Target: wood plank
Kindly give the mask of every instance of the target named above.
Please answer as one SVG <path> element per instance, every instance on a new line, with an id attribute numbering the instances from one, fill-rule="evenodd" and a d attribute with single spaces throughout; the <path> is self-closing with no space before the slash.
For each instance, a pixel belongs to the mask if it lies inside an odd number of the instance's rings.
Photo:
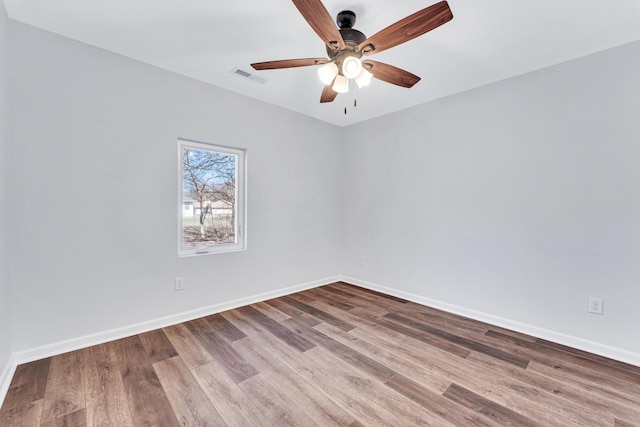
<path id="1" fill-rule="evenodd" d="M 151 364 L 146 351 L 139 337 L 134 336 L 113 342 L 113 348 L 116 354 L 119 370 L 122 378 L 130 414 L 134 426 L 150 425 L 173 426 L 179 425 L 178 420 L 172 410 L 168 400 L 156 373 Z"/>
<path id="2" fill-rule="evenodd" d="M 300 317 L 305 316 L 313 320 L 314 324 L 318 324 L 322 322 L 320 320 L 307 315 L 305 312 L 295 307 L 290 305 L 279 299 L 272 299 L 265 301 L 265 303 L 286 314 L 291 317 L 299 318 Z M 308 324 L 309 326 L 313 326 L 312 324 Z"/>
<path id="3" fill-rule="evenodd" d="M 80 410 L 70 413 L 62 415 L 58 417 L 47 422 L 41 423 L 39 427 L 82 427 L 87 426 L 86 417 L 86 409 L 80 409 Z"/>
<path id="4" fill-rule="evenodd" d="M 352 293 L 356 295 L 356 297 L 349 300 L 352 304 L 359 303 L 372 303 L 388 309 L 391 311 L 401 310 L 404 305 L 410 303 L 409 301 L 389 295 L 383 296 L 377 292 L 355 286 L 337 283 L 335 284 L 327 285 L 326 288 L 331 290 L 335 286 Z"/>
<path id="5" fill-rule="evenodd" d="M 615 370 L 632 374 L 636 376 L 640 376 L 640 366 L 636 366 L 626 363 L 608 358 L 581 350 L 572 348 L 567 346 L 538 338 L 534 341 L 538 345 L 564 352 L 575 357 L 592 361 L 597 363 L 602 366 L 610 367 Z"/>
<path id="6" fill-rule="evenodd" d="M 450 385 L 451 381 L 445 379 L 449 373 L 440 373 L 433 371 L 431 362 L 435 356 L 442 359 L 447 357 L 447 352 L 424 342 L 415 340 L 393 330 L 382 327 L 376 322 L 374 316 L 367 317 L 368 321 L 358 317 L 349 311 L 342 311 L 342 315 L 350 322 L 359 325 L 357 329 L 346 333 L 326 324 L 316 325 L 315 329 L 338 340 L 379 361 L 383 361 L 388 366 L 406 373 L 413 371 L 412 376 L 425 374 L 426 384 L 431 384 L 442 392 Z M 322 301 L 317 301 L 313 303 L 336 315 L 342 310 L 333 307 L 326 306 Z M 469 355 L 468 351 L 464 350 L 464 356 Z"/>
<path id="7" fill-rule="evenodd" d="M 282 341 L 274 339 L 260 331 L 256 331 L 257 336 L 262 336 L 267 344 L 266 349 L 289 366 L 309 383 L 314 385 L 328 396 L 338 405 L 355 418 L 361 420 L 367 425 L 391 425 L 392 415 L 371 402 L 367 393 L 363 393 L 362 388 L 371 386 L 371 382 L 359 378 L 358 374 L 352 373 L 348 374 L 343 370 L 338 371 L 327 369 L 326 365 L 333 367 L 339 366 L 334 358 L 328 358 L 327 354 L 320 354 L 316 352 L 317 347 L 304 353 L 296 353 L 290 352 Z"/>
<path id="8" fill-rule="evenodd" d="M 395 392 L 389 393 L 389 388 L 379 381 L 362 371 L 354 371 L 353 367 L 334 355 L 328 350 L 319 346 L 307 352 L 302 356 L 311 361 L 297 368 L 298 372 L 321 388 L 357 419 L 366 425 L 376 426 L 381 425 L 450 426 L 454 425 L 435 414 L 431 413 L 403 395 Z"/>
<path id="9" fill-rule="evenodd" d="M 0 425 L 6 427 L 40 426 L 40 424 L 43 406 L 43 399 L 35 401 L 27 402 L 20 401 L 20 410 L 15 412 L 8 410 L 4 411 L 0 411 Z"/>
<path id="10" fill-rule="evenodd" d="M 167 397 L 180 424 L 184 426 L 225 426 L 226 424 L 201 388 L 198 383 L 180 357 L 173 358 L 164 360 L 153 365 Z"/>
<path id="11" fill-rule="evenodd" d="M 572 371 L 576 377 L 590 377 L 592 381 L 604 382 L 615 389 L 623 388 L 633 395 L 640 395 L 640 371 L 636 372 L 626 364 L 615 364 L 601 361 L 602 357 L 587 357 L 585 352 L 577 350 L 574 354 L 560 347 L 544 345 L 522 340 L 513 336 L 489 330 L 485 336 L 492 338 L 492 345 L 501 345 L 514 351 L 520 352 L 535 361 L 552 367 L 559 364 L 573 367 Z"/>
<path id="12" fill-rule="evenodd" d="M 450 353 L 461 358 L 466 358 L 471 352 L 471 351 L 451 341 L 415 328 L 408 327 L 396 322 L 390 321 L 384 317 L 378 318 L 371 316 L 354 308 L 354 310 L 349 311 L 368 320 L 379 328 L 395 331 L 401 334 Z"/>
<path id="13" fill-rule="evenodd" d="M 385 310 L 389 312 L 401 310 L 405 305 L 405 303 L 401 303 L 389 298 L 380 298 L 371 293 L 370 293 L 363 289 L 356 289 L 354 292 L 358 297 L 349 299 L 349 304 L 357 307 L 364 308 L 375 307 L 379 310 Z"/>
<path id="14" fill-rule="evenodd" d="M 498 425 L 527 426 L 532 427 L 544 425 L 521 415 L 492 401 L 474 393 L 456 384 L 452 384 L 449 388 L 443 395 L 453 401 L 460 404 L 485 416 Z"/>
<path id="15" fill-rule="evenodd" d="M 276 321 L 280 322 L 287 319 L 291 317 L 287 314 L 281 311 L 270 305 L 263 302 L 258 302 L 260 303 L 252 304 L 252 307 L 269 317 Z"/>
<path id="16" fill-rule="evenodd" d="M 356 350 L 383 363 L 399 373 L 395 378 L 402 376 L 409 378 L 421 387 L 433 393 L 441 394 L 455 381 L 466 387 L 472 388 L 475 392 L 491 398 L 515 411 L 549 425 L 558 424 L 562 419 L 564 427 L 572 425 L 579 426 L 589 425 L 593 421 L 607 422 L 605 418 L 592 417 L 588 418 L 581 417 L 580 409 L 573 405 L 558 406 L 558 397 L 554 394 L 541 391 L 509 377 L 500 377 L 491 372 L 476 369 L 473 376 L 468 375 L 469 362 L 451 364 L 443 351 L 439 354 L 435 352 L 426 353 L 414 347 L 404 346 L 364 327 L 357 328 L 357 339 L 350 333 L 346 333 L 326 325 L 320 325 L 316 328 L 352 347 Z M 439 404 L 442 409 L 447 406 Z M 454 421 L 460 423 L 462 419 Z"/>
<path id="17" fill-rule="evenodd" d="M 444 372 L 433 365 L 434 355 L 429 351 L 420 351 L 414 346 L 397 343 L 389 344 L 392 342 L 378 334 L 362 327 L 357 328 L 357 334 L 348 333 L 331 328 L 324 325 L 318 325 L 318 330 L 363 354 L 385 365 L 398 374 L 411 376 L 414 380 L 418 381 L 425 387 L 435 393 L 441 394 L 451 385 L 451 377 L 448 372 Z"/>
<path id="18" fill-rule="evenodd" d="M 629 389 L 633 389 L 638 384 L 627 384 L 625 388 L 618 389 L 605 382 L 602 382 L 597 375 L 581 376 L 576 375 L 573 371 L 575 367 L 568 364 L 558 364 L 551 366 L 532 361 L 527 369 L 532 372 L 535 372 L 553 378 L 559 379 L 564 383 L 571 384 L 588 391 L 622 403 L 629 406 L 640 407 L 640 394 L 630 392 Z"/>
<path id="19" fill-rule="evenodd" d="M 301 301 L 306 303 L 313 302 L 315 299 L 311 293 L 304 291 L 306 292 L 299 292 L 288 295 L 289 296 L 294 295 L 300 299 Z"/>
<path id="20" fill-rule="evenodd" d="M 482 322 L 416 303 L 400 299 L 405 304 L 382 304 L 377 300 L 370 297 L 371 292 L 365 289 L 360 289 L 366 297 L 354 300 L 352 303 L 359 307 L 382 310 L 385 309 L 399 313 L 410 313 L 411 316 L 421 316 L 429 319 L 429 323 L 435 325 L 439 324 L 446 329 L 460 335 L 470 337 L 479 332 L 483 333 L 490 329 L 506 334 L 511 335 L 520 339 L 535 342 L 538 338 L 512 331 Z M 324 289 L 327 287 L 317 288 L 318 289 Z"/>
<path id="21" fill-rule="evenodd" d="M 429 389 L 443 392 L 454 381 L 477 392 L 536 420 L 545 421 L 550 425 L 558 424 L 558 420 L 565 420 L 564 426 L 574 425 L 581 426 L 590 424 L 593 420 L 600 421 L 599 417 L 584 418 L 581 414 L 589 412 L 571 402 L 560 405 L 556 394 L 544 389 L 539 390 L 528 383 L 517 380 L 513 375 L 500 375 L 491 368 L 479 367 L 471 360 L 456 362 L 441 351 L 426 352 L 422 349 L 404 345 L 395 337 L 387 337 L 366 327 L 358 327 L 357 332 L 358 339 L 349 339 L 350 344 L 358 350 L 380 361 Z M 513 371 L 520 373 L 525 371 L 510 364 L 502 363 Z M 338 331 L 334 331 L 332 337 L 337 337 Z M 468 374 L 472 371 L 473 375 Z"/>
<path id="22" fill-rule="evenodd" d="M 375 313 L 375 310 L 365 310 L 367 315 L 363 315 L 360 308 L 355 308 L 345 309 L 336 304 L 330 304 L 330 302 L 324 299 L 318 299 L 312 303 L 314 307 L 318 308 L 334 316 L 342 318 L 348 323 L 355 325 L 365 325 L 369 326 L 377 324 L 377 321 L 380 316 L 387 313 L 386 310 L 380 313 Z M 316 327 L 322 325 L 330 326 L 323 322 L 311 325 L 304 322 L 308 327 Z M 300 322 L 301 318 L 298 316 L 294 318 Z"/>
<path id="23" fill-rule="evenodd" d="M 288 347 L 285 343 L 258 326 L 257 322 L 250 320 L 235 310 L 224 314 L 229 316 L 230 320 L 241 327 L 245 333 L 253 337 L 260 337 L 264 344 L 259 349 L 246 341 L 240 341 L 233 344 L 255 365 L 259 367 L 262 377 L 256 382 L 253 378 L 240 386 L 250 398 L 254 404 L 262 410 L 273 425 L 348 425 L 354 420 L 346 415 L 341 416 L 339 408 L 332 405 L 330 399 L 313 388 L 309 383 L 291 380 L 298 377 L 297 373 L 282 362 L 281 356 L 289 357 L 284 351 L 277 356 L 272 353 L 279 343 L 283 346 Z M 269 391 L 270 386 L 266 384 L 278 384 L 277 389 Z"/>
<path id="24" fill-rule="evenodd" d="M 636 424 L 626 421 L 621 420 L 616 418 L 614 421 L 614 427 L 637 427 L 637 424 Z"/>
<path id="25" fill-rule="evenodd" d="M 307 382 L 319 390 L 353 418 L 360 416 L 363 420 L 374 420 L 373 425 L 380 425 L 380 418 L 373 413 L 365 396 L 351 395 L 342 399 L 336 396 L 336 392 L 331 389 L 325 382 L 334 386 L 331 376 L 335 379 L 334 373 L 326 372 L 315 377 L 308 376 L 310 365 L 319 370 L 321 368 L 306 357 L 306 353 L 291 352 L 289 346 L 260 327 L 256 323 L 234 311 L 223 313 L 228 319 L 242 329 L 248 336 L 252 342 L 261 342 L 260 349 L 251 349 L 250 343 L 240 342 L 233 344 L 237 346 L 242 346 L 244 354 L 252 354 L 251 359 L 253 363 L 258 369 L 266 371 L 272 370 L 282 364 L 288 367 Z"/>
<path id="26" fill-rule="evenodd" d="M 423 321 L 437 328 L 446 330 L 461 336 L 476 339 L 483 336 L 489 330 L 489 325 L 485 325 L 460 316 L 450 314 L 439 310 L 413 303 L 408 303 L 400 310 L 394 310 L 394 312 L 412 317 L 419 321 Z"/>
<path id="27" fill-rule="evenodd" d="M 243 307 L 236 310 L 241 314 L 254 321 L 270 333 L 297 350 L 303 352 L 313 348 L 315 345 L 303 337 L 288 328 L 281 323 L 272 319 L 251 307 Z"/>
<path id="28" fill-rule="evenodd" d="M 201 319 L 185 323 L 189 330 L 199 342 L 209 353 L 212 357 L 218 361 L 228 375 L 237 383 L 239 383 L 253 376 L 258 374 L 258 371 L 241 356 L 232 346 L 229 342 L 210 329 L 209 323 Z"/>
<path id="29" fill-rule="evenodd" d="M 483 354 L 476 353 L 468 358 L 470 364 L 463 370 L 459 370 L 453 380 L 459 385 L 471 391 L 524 416 L 544 425 L 559 425 L 563 427 L 574 426 L 579 427 L 587 425 L 610 425 L 612 418 L 603 413 L 588 414 L 583 403 L 563 399 L 555 389 L 540 389 L 522 380 L 524 376 L 518 376 L 524 371 L 508 363 Z M 475 355 L 493 361 L 495 366 L 508 366 L 511 373 L 515 371 L 516 375 L 510 376 L 499 375 L 500 369 L 488 369 L 484 370 L 474 365 Z M 474 369 L 475 375 L 469 376 L 468 369 Z"/>
<path id="30" fill-rule="evenodd" d="M 487 332 L 495 333 L 499 333 L 503 335 L 506 335 L 519 340 L 534 343 L 538 340 L 538 338 L 522 333 L 491 325 L 488 325 L 489 329 Z"/>
<path id="31" fill-rule="evenodd" d="M 203 318 L 204 321 L 207 322 L 218 335 L 226 339 L 227 341 L 232 342 L 244 338 L 246 335 L 241 331 L 229 322 L 223 317 L 219 314 L 215 314 Z"/>
<path id="32" fill-rule="evenodd" d="M 406 316 L 416 321 L 426 323 L 433 327 L 442 331 L 446 331 L 460 338 L 466 338 L 476 342 L 494 347 L 496 343 L 491 338 L 487 338 L 486 334 L 491 326 L 483 323 L 479 322 L 450 313 L 417 304 L 411 302 L 392 311 L 393 314 Z M 493 327 L 493 329 L 528 342 L 534 342 L 536 338 L 521 334 L 507 331 L 501 328 Z M 526 360 L 529 359 L 528 355 L 515 348 L 506 348 L 505 351 Z M 358 307 L 365 307 L 370 310 L 376 308 L 371 303 L 364 306 L 360 305 Z"/>
<path id="33" fill-rule="evenodd" d="M 323 426 L 343 426 L 351 424 L 354 419 L 322 391 L 302 377 L 292 368 L 284 362 L 272 352 L 255 346 L 247 339 L 234 344 L 254 366 L 258 366 L 261 372 L 269 372 L 268 378 L 274 382 L 283 393 L 299 407 L 304 409 L 307 415 L 315 422 Z"/>
<path id="34" fill-rule="evenodd" d="M 329 285 L 321 286 L 321 287 L 310 289 L 313 291 L 320 290 L 320 291 L 329 293 L 338 299 L 345 300 L 345 301 L 351 298 L 356 298 L 356 295 L 353 293 L 335 286 Z"/>
<path id="35" fill-rule="evenodd" d="M 189 369 L 193 369 L 200 366 L 210 363 L 213 359 L 211 355 L 205 348 L 193 335 L 184 324 L 179 324 L 164 328 L 165 334 L 172 344 Z"/>
<path id="36" fill-rule="evenodd" d="M 288 296 L 282 297 L 281 300 L 318 319 L 323 322 L 339 328 L 345 331 L 349 331 L 355 327 L 349 323 L 311 305 L 301 301 L 297 295 Z M 313 303 L 313 301 L 309 301 L 309 303 Z"/>
<path id="37" fill-rule="evenodd" d="M 327 304 L 339 308 L 344 311 L 348 311 L 356 307 L 345 301 L 336 299 L 333 293 L 321 288 L 315 288 L 308 291 L 307 292 L 311 293 L 315 298 L 315 303 L 320 299 Z"/>
<path id="38" fill-rule="evenodd" d="M 489 386 L 503 384 L 515 394 L 528 395 L 533 402 L 543 408 L 543 414 L 537 417 L 551 416 L 564 421 L 563 426 L 610 425 L 614 414 L 625 416 L 630 414 L 634 418 L 640 415 L 640 408 L 628 407 L 595 394 L 587 393 L 574 386 L 556 379 L 518 368 L 494 358 L 476 352 L 467 359 L 474 364 L 469 369 L 473 369 L 479 382 L 483 381 Z M 489 376 L 492 380 L 488 382 L 485 376 Z M 527 408 L 526 412 L 530 413 L 532 408 Z M 485 375 L 479 375 L 482 371 Z M 515 382 L 509 386 L 511 381 Z"/>
<path id="39" fill-rule="evenodd" d="M 529 360 L 494 348 L 472 340 L 460 337 L 448 332 L 432 327 L 421 322 L 417 322 L 394 313 L 389 313 L 383 317 L 410 327 L 444 339 L 452 343 L 466 348 L 470 350 L 483 353 L 515 365 L 524 369 L 529 364 Z"/>
<path id="40" fill-rule="evenodd" d="M 217 361 L 212 361 L 211 363 L 199 366 L 192 371 L 195 378 L 224 421 L 229 426 L 271 426 L 264 416 L 254 405 L 238 386 L 224 371 Z"/>
<path id="41" fill-rule="evenodd" d="M 140 334 L 138 336 L 147 352 L 151 364 L 177 356 L 178 354 L 172 344 L 168 339 L 162 329 L 159 329 Z"/>
<path id="42" fill-rule="evenodd" d="M 360 322 L 355 322 L 356 325 L 361 323 L 362 321 L 369 322 L 374 322 L 378 319 L 391 312 L 391 310 L 386 307 L 380 306 L 376 306 L 372 304 L 366 303 L 353 303 L 354 308 L 347 311 L 343 311 L 352 315 L 356 315 L 360 318 Z"/>
<path id="43" fill-rule="evenodd" d="M 252 402 L 263 414 L 272 426 L 320 426 L 307 415 L 305 410 L 297 406 L 295 402 L 287 397 L 271 378 L 269 373 L 259 373 L 259 374 L 243 382 L 239 386 Z"/>
<path id="44" fill-rule="evenodd" d="M 373 359 L 331 338 L 315 329 L 307 327 L 297 322 L 296 319 L 290 319 L 282 323 L 290 324 L 290 327 L 309 339 L 328 350 L 337 357 L 348 363 L 357 369 L 367 373 L 383 382 L 394 376 L 396 372 Z"/>
<path id="45" fill-rule="evenodd" d="M 45 423 L 70 413 L 78 411 L 85 408 L 85 389 L 84 370 L 80 368 L 82 366 L 83 360 L 81 350 L 65 353 L 51 358 L 48 374 L 46 390 L 45 390 L 43 411 L 41 423 Z"/>
<path id="46" fill-rule="evenodd" d="M 7 424 L 14 423 L 18 426 L 23 420 L 32 420 L 36 417 L 38 420 L 38 424 L 40 419 L 50 363 L 50 358 L 19 365 L 16 369 L 0 411 L 0 419 L 3 424 Z M 24 421 L 24 425 L 29 425 L 29 422 Z M 34 412 L 38 412 L 36 416 Z"/>
<path id="47" fill-rule="evenodd" d="M 367 297 L 370 296 L 376 298 L 403 304 L 410 302 L 405 299 L 373 290 L 364 288 L 354 285 L 347 284 L 343 282 L 338 282 L 333 284 L 327 285 L 326 284 L 327 288 L 339 288 L 337 289 L 345 290 L 350 293 L 355 293 L 358 295 Z"/>
<path id="48" fill-rule="evenodd" d="M 451 423 L 462 426 L 468 425 L 479 426 L 490 426 L 494 425 L 490 420 L 486 420 L 474 413 L 474 408 L 468 408 L 469 410 L 457 406 L 452 402 L 448 402 L 442 395 L 436 394 L 426 389 L 419 384 L 404 376 L 398 375 L 388 380 L 385 384 L 392 389 L 414 401 L 423 407 L 428 413 L 432 413 L 437 415 Z"/>
<path id="49" fill-rule="evenodd" d="M 108 343 L 87 348 L 82 354 L 84 367 L 86 371 L 86 411 L 87 425 L 105 427 L 109 426 L 118 427 L 124 427 L 133 426 L 129 410 L 123 381 L 118 369 L 118 363 L 112 344 Z"/>
<path id="50" fill-rule="evenodd" d="M 51 358 L 45 359 L 18 365 L 9 389 L 16 399 L 27 399 L 31 401 L 36 401 L 44 398 L 46 386 L 50 365 Z M 2 408 L 4 410 L 6 405 L 11 403 L 11 400 L 6 399 Z"/>

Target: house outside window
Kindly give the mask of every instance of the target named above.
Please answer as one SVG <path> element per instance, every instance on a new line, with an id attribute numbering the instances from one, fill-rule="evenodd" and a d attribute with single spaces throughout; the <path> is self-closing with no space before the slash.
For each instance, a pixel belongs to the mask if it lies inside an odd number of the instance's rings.
<path id="1" fill-rule="evenodd" d="M 192 218 L 194 215 L 194 201 L 187 198 L 183 198 L 183 218 Z"/>

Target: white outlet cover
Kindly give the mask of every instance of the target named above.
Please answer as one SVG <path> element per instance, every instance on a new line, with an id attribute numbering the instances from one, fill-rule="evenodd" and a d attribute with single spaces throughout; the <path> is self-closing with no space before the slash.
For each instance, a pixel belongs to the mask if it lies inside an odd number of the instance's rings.
<path id="1" fill-rule="evenodd" d="M 603 299 L 601 298 L 595 298 L 591 297 L 590 296 L 589 301 L 588 312 L 596 314 L 603 315 Z"/>

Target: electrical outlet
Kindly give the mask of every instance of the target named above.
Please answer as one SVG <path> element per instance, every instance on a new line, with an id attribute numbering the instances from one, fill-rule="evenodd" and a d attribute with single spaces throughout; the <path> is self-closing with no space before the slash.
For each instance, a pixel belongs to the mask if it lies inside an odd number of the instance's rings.
<path id="1" fill-rule="evenodd" d="M 184 289 L 184 278 L 182 277 L 177 277 L 175 280 L 175 291 L 180 291 Z"/>
<path id="2" fill-rule="evenodd" d="M 366 258 L 365 256 L 361 256 L 360 259 L 360 265 L 365 265 L 366 263 Z"/>
<path id="3" fill-rule="evenodd" d="M 589 301 L 588 312 L 596 314 L 603 315 L 603 299 L 601 298 L 597 298 L 591 297 L 590 296 Z"/>

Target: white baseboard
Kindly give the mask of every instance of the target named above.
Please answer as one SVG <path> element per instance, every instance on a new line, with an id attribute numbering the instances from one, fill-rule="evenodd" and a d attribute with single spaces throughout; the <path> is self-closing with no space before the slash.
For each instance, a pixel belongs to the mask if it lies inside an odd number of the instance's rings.
<path id="1" fill-rule="evenodd" d="M 213 314 L 297 292 L 340 281 L 340 277 L 336 276 L 302 284 L 250 296 L 235 300 L 196 309 L 123 327 L 58 342 L 14 353 L 15 365 L 29 362 L 75 350 L 123 338 L 195 319 Z"/>
<path id="2" fill-rule="evenodd" d="M 465 308 L 422 296 L 379 285 L 355 278 L 346 276 L 342 276 L 340 281 L 404 299 L 424 305 L 494 325 L 577 349 L 637 366 L 640 366 L 640 355 L 626 350 L 605 345 L 595 342 L 534 326 Z"/>
<path id="3" fill-rule="evenodd" d="M 14 355 L 11 355 L 7 363 L 0 372 L 0 405 L 2 404 L 10 386 L 10 384 L 18 364 L 16 360 Z"/>

